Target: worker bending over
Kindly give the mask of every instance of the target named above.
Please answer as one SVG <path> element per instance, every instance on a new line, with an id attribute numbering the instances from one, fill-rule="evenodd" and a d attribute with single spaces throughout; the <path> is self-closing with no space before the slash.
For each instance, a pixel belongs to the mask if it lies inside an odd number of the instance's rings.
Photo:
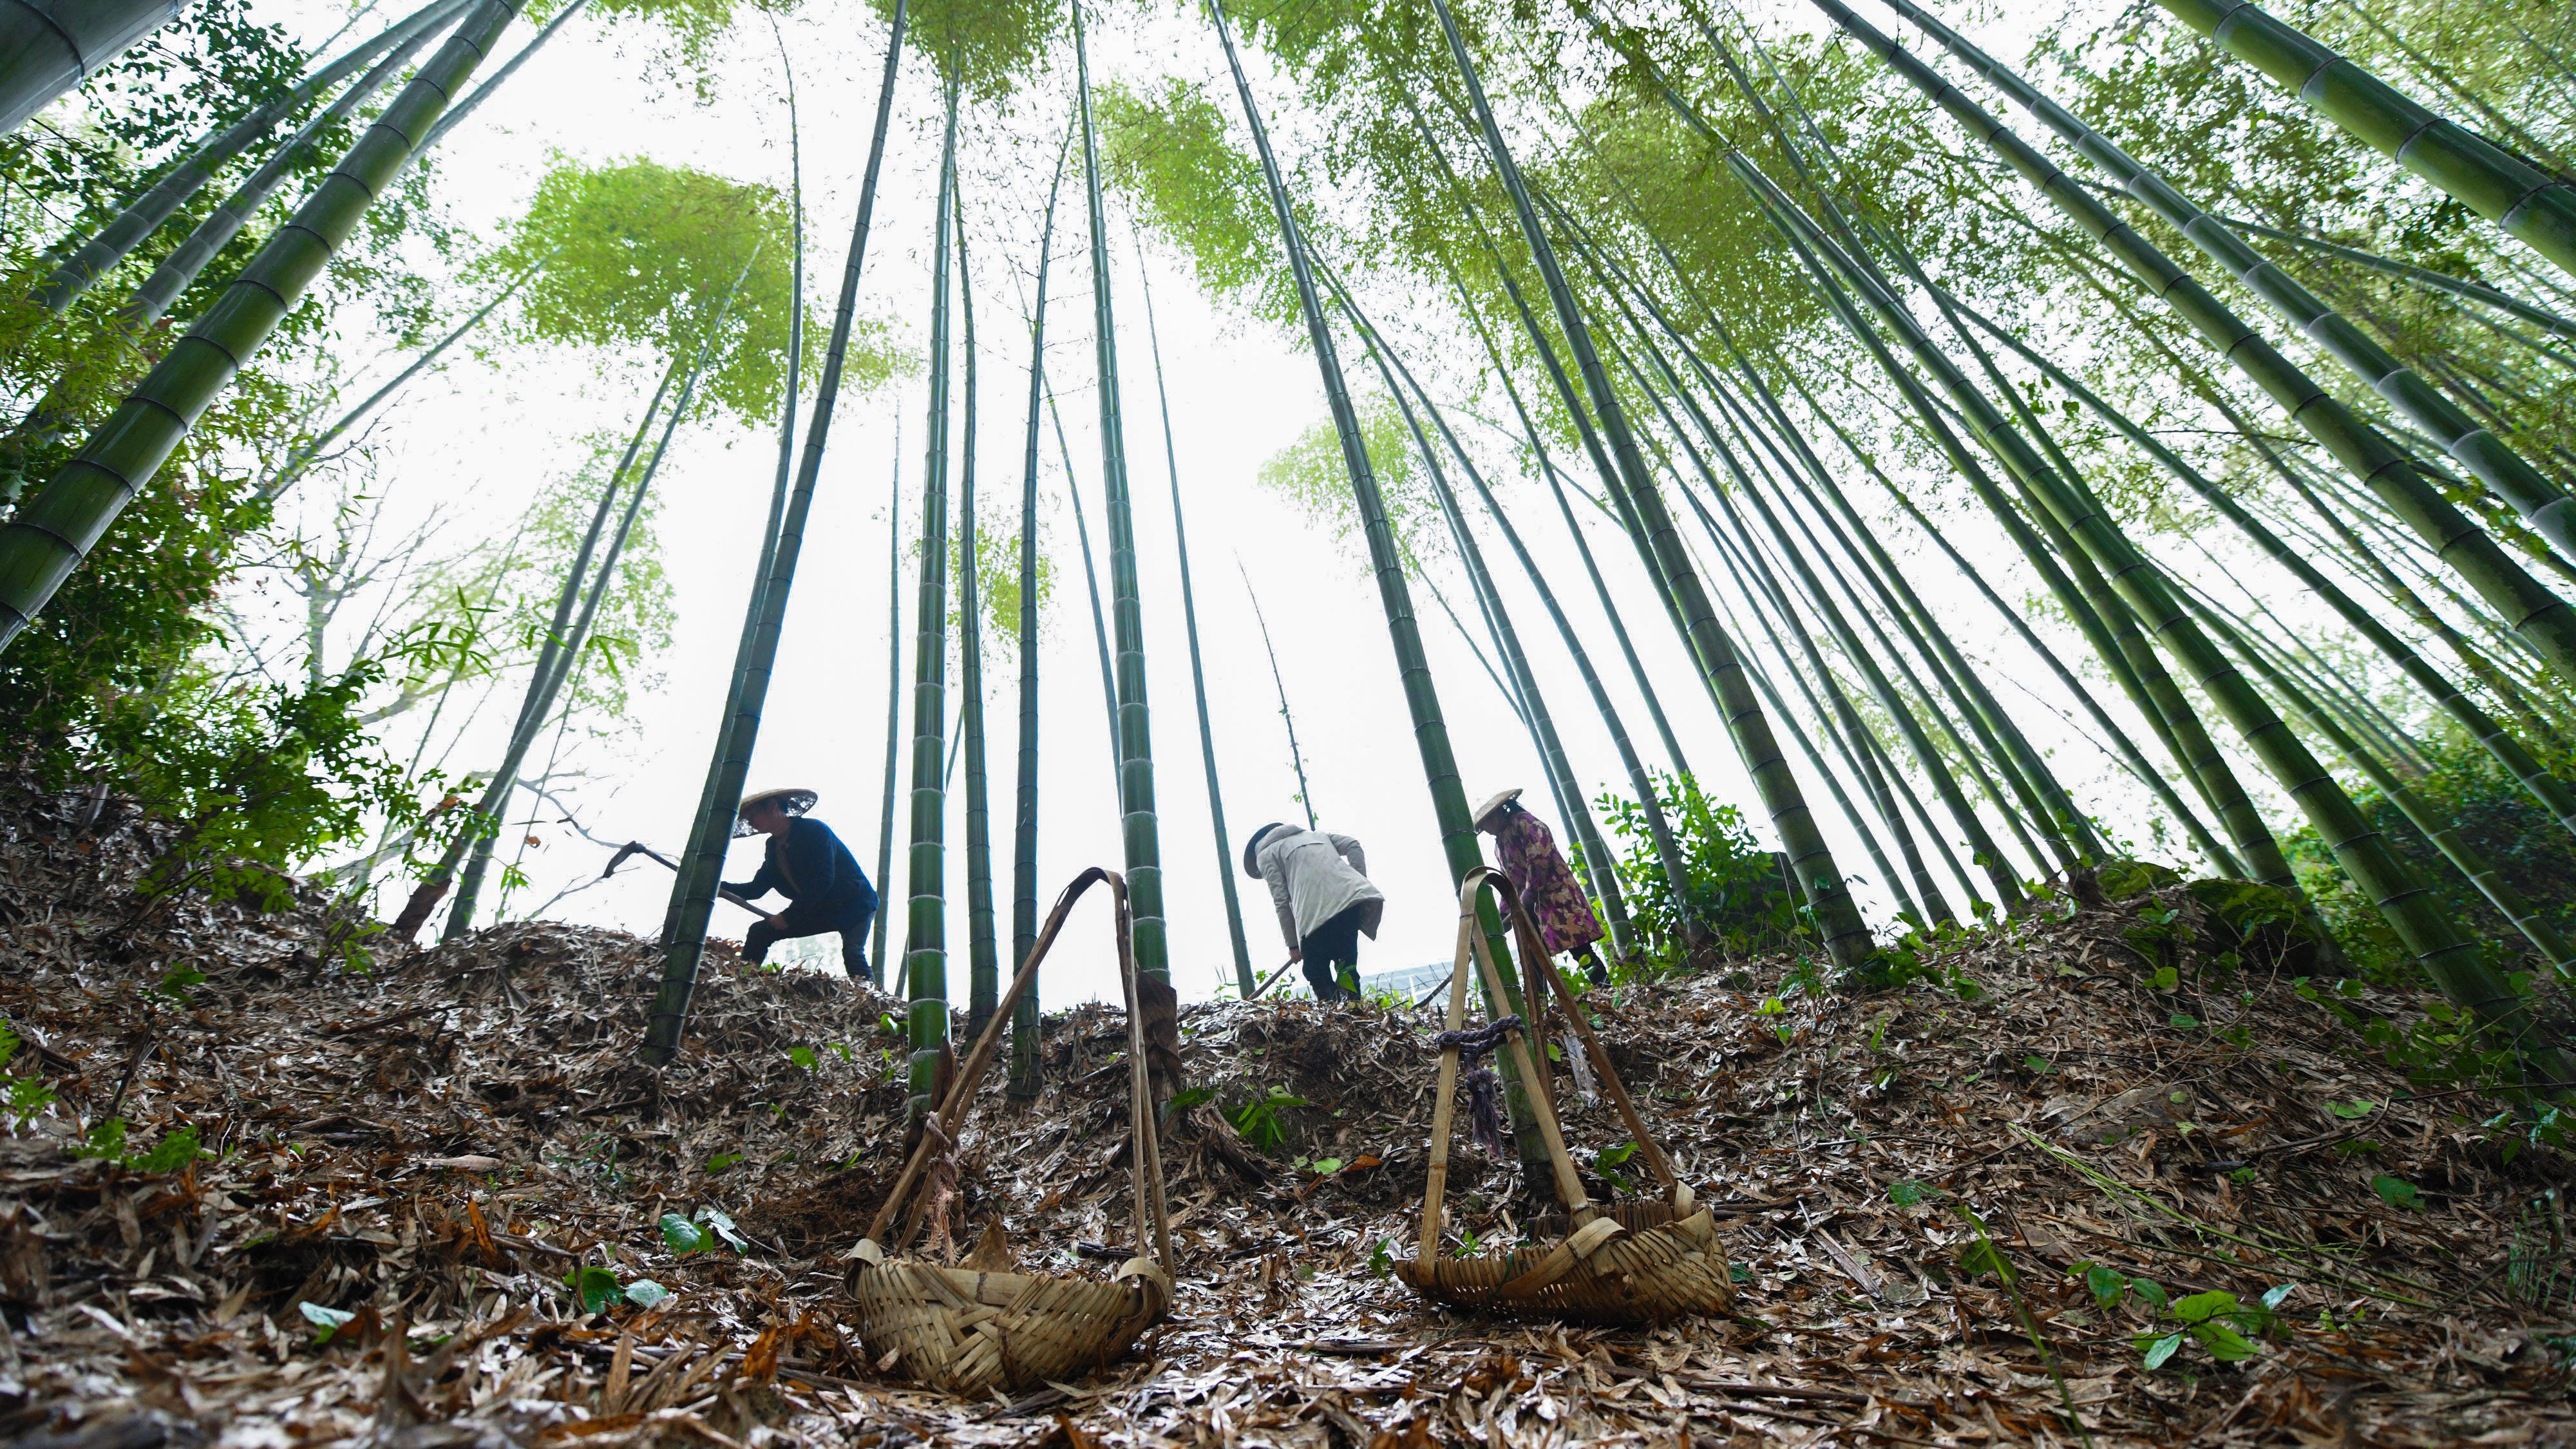
<path id="1" fill-rule="evenodd" d="M 1608 974 L 1595 946 L 1603 934 L 1590 903 L 1543 821 L 1517 803 L 1522 790 L 1517 787 L 1497 794 L 1477 809 L 1474 827 L 1497 838 L 1497 856 L 1501 871 L 1511 881 L 1550 955 L 1573 954 L 1594 985 L 1607 985 Z"/>
<path id="2" fill-rule="evenodd" d="M 1359 842 L 1349 836 L 1293 828 L 1274 821 L 1256 830 L 1244 845 L 1244 871 L 1268 884 L 1291 961 L 1300 963 L 1318 1001 L 1361 1000 L 1356 969 L 1357 939 L 1363 933 L 1374 939 L 1382 916 L 1384 897 L 1365 875 L 1365 855 Z"/>
<path id="3" fill-rule="evenodd" d="M 784 909 L 751 926 L 745 936 L 744 959 L 758 965 L 777 940 L 838 931 L 846 973 L 854 980 L 871 979 L 864 947 L 880 899 L 853 856 L 827 825 L 805 816 L 819 797 L 810 789 L 776 789 L 749 795 L 740 804 L 735 837 L 759 833 L 769 835 L 762 865 L 750 881 L 723 887 L 749 901 L 775 890 L 790 901 Z"/>

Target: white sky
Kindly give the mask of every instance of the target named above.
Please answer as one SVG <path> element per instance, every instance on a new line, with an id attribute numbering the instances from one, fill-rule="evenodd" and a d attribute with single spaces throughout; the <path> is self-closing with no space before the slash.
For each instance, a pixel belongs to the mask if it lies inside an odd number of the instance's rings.
<path id="1" fill-rule="evenodd" d="M 1364 971 L 1446 960 L 1454 944 L 1454 906 L 1375 588 L 1322 531 L 1254 482 L 1260 464 L 1325 415 L 1313 360 L 1278 335 L 1200 297 L 1179 259 L 1149 248 L 1226 806 L 1235 847 L 1253 826 L 1298 815 L 1277 703 L 1236 562 L 1249 574 L 1272 626 L 1322 824 L 1361 839 L 1390 905 Z M 917 532 L 925 395 L 918 375 L 872 395 L 844 397 L 819 485 L 751 782 L 801 785 L 874 876 L 884 760 L 889 480 L 901 418 L 904 537 Z M 519 212 L 554 155 L 597 164 L 640 155 L 784 186 L 789 162 L 767 28 L 737 27 L 707 106 L 647 59 L 654 46 L 634 30 L 582 18 L 445 143 L 439 190 L 459 221 L 486 238 Z M 592 834 L 677 850 L 702 783 L 772 479 L 775 431 L 710 423 L 688 430 L 662 472 L 659 532 L 678 610 L 677 636 L 621 741 L 582 747 L 573 799 Z M 410 527 L 437 508 L 454 539 L 505 528 L 530 493 L 577 462 L 583 433 L 627 430 L 660 361 L 507 348 L 414 385 L 374 428 L 389 515 Z M 1131 234 L 1113 201 L 1113 271 L 1136 515 L 1174 977 L 1185 999 L 1209 995 L 1231 971 L 1189 688 L 1169 496 Z M 1017 503 L 1027 358 L 1019 289 L 1004 265 L 1024 266 L 1070 86 L 1070 65 L 1024 92 L 1013 120 L 972 124 L 964 159 L 983 357 L 979 486 Z M 1118 865 L 1117 812 L 1082 574 L 1050 432 L 1046 447 L 1047 541 L 1059 581 L 1043 647 L 1040 903 L 1085 864 Z M 808 6 L 783 23 L 802 103 L 811 298 L 827 318 L 836 295 L 875 94 L 883 31 L 871 11 L 845 3 Z M 935 82 L 917 60 L 906 66 L 863 283 L 862 312 L 891 319 L 916 347 L 924 339 L 937 140 Z M 1425 589 L 1415 595 L 1468 797 L 1522 784 L 1565 839 L 1526 736 Z M 1591 537 L 1692 764 L 1715 796 L 1759 817 L 1729 741 L 1621 538 L 1602 526 Z M 1106 588 L 1107 561 L 1079 189 L 1067 187 L 1049 349 Z M 1652 730 L 1552 509 L 1489 435 L 1456 418 L 1484 456 L 1640 744 L 1659 767 Z M 1587 790 L 1628 790 L 1604 731 L 1528 584 L 1488 530 L 1489 559 Z M 1094 29 L 1095 78 L 1223 77 L 1214 37 L 1190 25 L 1120 17 Z M 1015 663 L 1002 645 L 987 663 L 997 907 L 1007 955 Z M 671 877 L 642 862 L 561 902 L 552 915 L 648 933 L 658 929 Z M 2036 709 L 2025 721 L 2078 795 L 2129 825 L 2126 781 L 2107 786 L 2103 757 Z M 1115 992 L 1104 923 L 1078 926 L 1043 991 L 1050 1006 Z M 1893 544 L 1973 653 L 2003 651 L 2000 630 L 1936 559 Z M 599 871 L 608 852 L 546 822 L 520 911 Z M 963 773 L 950 799 L 950 993 L 965 999 Z M 512 679 L 446 761 L 453 772 L 492 766 L 520 684 Z M 1411 362 L 1437 392 L 1473 378 L 1463 339 L 1415 331 Z M 1237 872 L 1256 972 L 1285 959 L 1264 891 Z M 1437 323 L 1437 300 L 1360 281 L 1382 324 Z M 1293 157 L 1315 138 L 1257 70 L 1278 143 Z M 1848 873 L 1870 868 L 1801 760 L 1798 767 Z M 906 893 L 900 818 L 894 878 L 878 887 L 898 913 Z M 324 7 L 282 0 L 262 12 L 303 21 Z M 386 742 L 408 756 L 418 716 L 393 725 Z M 387 355 L 347 395 L 358 396 L 405 360 Z M 2036 688 L 2037 666 L 2014 652 L 2000 662 Z M 1471 597 L 1453 570 L 1439 582 L 1462 611 Z M 1884 892 L 1862 885 L 1874 921 L 1889 918 Z M 748 875 L 757 845 L 740 843 L 730 875 Z M 749 919 L 719 903 L 720 932 Z"/>

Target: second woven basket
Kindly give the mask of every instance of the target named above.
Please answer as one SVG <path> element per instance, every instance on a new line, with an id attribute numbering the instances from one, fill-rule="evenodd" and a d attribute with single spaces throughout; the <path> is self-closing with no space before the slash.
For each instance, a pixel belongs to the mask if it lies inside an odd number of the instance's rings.
<path id="1" fill-rule="evenodd" d="M 846 1287 L 855 1304 L 858 1333 L 871 1358 L 909 1379 L 967 1398 L 1077 1378 L 1120 1357 L 1171 1305 L 1173 1285 L 1167 1216 L 1132 953 L 1131 924 L 1124 881 L 1118 874 L 1095 866 L 1076 878 L 1061 894 L 1022 968 L 1001 1001 L 862 1241 L 854 1248 Z M 1115 915 L 1117 956 L 1128 1007 L 1131 1073 L 1131 1169 L 1136 1253 L 1108 1278 L 983 1270 L 891 1256 L 883 1244 L 898 1210 L 921 1182 L 934 1154 L 953 1144 L 1017 1001 L 1030 986 L 1074 903 L 1092 883 L 1110 884 Z M 891 1241 L 897 1251 L 911 1239 L 923 1212 L 918 1204 Z"/>
<path id="2" fill-rule="evenodd" d="M 1461 1049 L 1455 1044 L 1443 1048 L 1436 1091 L 1422 1229 L 1414 1257 L 1394 1264 L 1397 1275 L 1426 1299 L 1498 1315 L 1617 1325 L 1653 1324 L 1691 1313 L 1725 1313 L 1732 1305 L 1733 1279 L 1710 1212 L 1700 1207 L 1647 1127 L 1507 878 L 1480 867 L 1461 884 L 1458 943 L 1445 1028 L 1454 1035 L 1463 1027 L 1471 964 L 1494 1004 L 1508 1001 L 1475 909 L 1480 889 L 1493 887 L 1509 914 L 1529 974 L 1527 1004 L 1538 1018 L 1552 989 L 1597 1078 L 1666 1191 L 1663 1200 L 1607 1205 L 1589 1203 L 1565 1144 L 1547 1085 L 1517 1025 L 1502 1033 L 1546 1144 L 1557 1191 L 1573 1224 L 1572 1233 L 1554 1244 L 1465 1259 L 1442 1254 L 1444 1192 Z"/>

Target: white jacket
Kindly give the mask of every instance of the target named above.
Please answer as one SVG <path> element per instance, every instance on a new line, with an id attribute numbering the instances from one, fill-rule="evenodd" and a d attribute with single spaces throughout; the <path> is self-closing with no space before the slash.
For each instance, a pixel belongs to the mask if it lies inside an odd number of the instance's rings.
<path id="1" fill-rule="evenodd" d="M 1378 932 L 1384 901 L 1383 894 L 1365 876 L 1365 855 L 1359 841 L 1344 835 L 1283 827 L 1271 832 L 1262 842 L 1255 861 L 1269 888 L 1284 938 L 1291 949 L 1300 948 L 1305 937 L 1346 909 L 1362 905 L 1361 930 L 1373 939 Z"/>

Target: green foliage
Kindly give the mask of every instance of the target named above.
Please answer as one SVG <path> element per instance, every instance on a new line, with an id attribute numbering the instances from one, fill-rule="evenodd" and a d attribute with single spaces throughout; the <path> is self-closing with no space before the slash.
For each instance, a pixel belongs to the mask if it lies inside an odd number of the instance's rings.
<path id="1" fill-rule="evenodd" d="M 2422 743 L 2435 769 L 2407 786 L 2474 848 L 2502 865 L 2541 916 L 2563 933 L 2576 932 L 2576 840 L 2481 747 L 2445 731 Z M 2381 983 L 2418 980 L 2412 959 L 2368 899 L 2344 876 L 2312 829 L 2302 828 L 2281 840 L 2303 889 L 2340 942 L 2356 974 Z M 2546 971 L 2549 965 L 2376 789 L 2364 787 L 2352 796 L 2371 824 L 2438 895 L 2465 938 L 2475 943 L 2503 971 Z"/>
<path id="2" fill-rule="evenodd" d="M 2243 1304 L 2234 1293 L 2211 1290 L 2173 1300 L 2159 1283 L 2142 1277 L 2133 1277 L 2099 1264 L 2080 1262 L 2068 1266 L 2069 1275 L 2081 1278 L 2098 1307 L 2108 1312 L 2135 1298 L 2151 1325 L 2134 1336 L 2133 1344 L 2141 1356 L 2141 1367 L 2151 1372 L 2166 1366 L 2187 1343 L 2197 1343 L 2219 1362 L 2238 1362 L 2260 1354 L 2259 1340 L 2278 1326 L 2277 1310 L 2296 1285 L 2283 1284 L 2266 1291 L 2256 1304 Z"/>
<path id="3" fill-rule="evenodd" d="M 592 9 L 601 19 L 621 23 L 642 31 L 660 45 L 653 69 L 673 81 L 690 83 L 701 105 L 714 100 L 721 42 L 732 32 L 743 0 L 592 0 Z M 524 12 L 530 22 L 544 22 L 560 11 L 564 0 L 535 0 Z M 786 12 L 794 9 L 798 0 L 751 0 L 754 11 Z M 755 43 L 766 53 L 771 38 L 760 32 Z"/>
<path id="4" fill-rule="evenodd" d="M 974 96 L 995 104 L 1012 98 L 1023 82 L 1041 74 L 1056 40 L 1069 34 L 1069 11 L 1046 0 L 913 0 L 907 6 L 907 40 Z M 869 0 L 879 18 L 891 24 L 894 0 Z"/>
<path id="5" fill-rule="evenodd" d="M 1595 803 L 1623 854 L 1615 863 L 1642 950 L 1677 959 L 1685 917 L 1712 934 L 1717 948 L 1733 956 L 1774 949 L 1791 942 L 1798 933 L 1799 913 L 1777 856 L 1759 848 L 1735 806 L 1712 803 L 1692 777 L 1655 772 L 1650 777 L 1689 878 L 1677 888 L 1669 880 L 1639 804 L 1607 792 Z"/>
<path id="6" fill-rule="evenodd" d="M 722 1210 L 711 1206 L 699 1208 L 696 1218 L 705 1228 L 737 1253 L 745 1252 L 750 1245 L 747 1239 L 740 1233 L 734 1220 Z"/>
<path id="7" fill-rule="evenodd" d="M 201 1146 L 196 1128 L 190 1124 L 170 1133 L 148 1149 L 137 1150 L 129 1145 L 130 1129 L 124 1119 L 111 1117 L 93 1125 L 81 1143 L 71 1149 L 75 1157 L 108 1160 L 129 1171 L 152 1175 L 167 1175 L 180 1172 L 202 1157 L 213 1155 Z"/>
<path id="8" fill-rule="evenodd" d="M 1202 289 L 1211 295 L 1239 300 L 1279 327 L 1299 325 L 1299 304 L 1284 267 L 1276 217 L 1254 157 L 1235 144 L 1225 111 L 1202 86 L 1176 77 L 1143 94 L 1114 84 L 1101 87 L 1095 98 L 1105 184 L 1135 197 L 1141 223 L 1190 260 Z"/>
<path id="9" fill-rule="evenodd" d="M 1393 401 L 1381 394 L 1365 394 L 1355 399 L 1361 434 L 1398 547 L 1407 559 L 1408 573 L 1418 573 L 1421 555 L 1439 556 L 1449 549 L 1436 491 L 1416 466 L 1411 438 Z M 1263 462 L 1256 476 L 1261 485 L 1288 500 L 1318 525 L 1327 526 L 1343 556 L 1367 567 L 1366 543 L 1339 434 L 1329 419 L 1312 426 L 1287 447 Z"/>
<path id="10" fill-rule="evenodd" d="M 419 818 L 412 780 L 382 751 L 365 716 L 366 695 L 385 675 L 383 661 L 370 658 L 309 688 L 275 685 L 240 686 L 200 696 L 191 711 L 128 709 L 113 717 L 97 736 L 102 752 L 123 763 L 123 786 L 179 828 L 143 880 L 145 896 L 201 886 L 273 911 L 291 902 L 296 886 L 283 869 L 357 833 L 371 814 L 401 824 Z"/>
<path id="11" fill-rule="evenodd" d="M 5 1075 L 7 1090 L 5 1109 L 12 1131 L 20 1131 L 49 1108 L 57 1098 L 54 1089 L 34 1073 L 22 1075 Z M 0 1072 L 4 1072 L 22 1043 L 16 1033 L 0 1022 Z"/>
<path id="12" fill-rule="evenodd" d="M 1287 1139 L 1287 1127 L 1282 1118 L 1286 1111 L 1311 1105 L 1307 1100 L 1293 1095 L 1283 1088 L 1271 1087 L 1262 1095 L 1248 1102 L 1229 1115 L 1239 1136 L 1256 1151 L 1267 1152 L 1274 1150 Z"/>
<path id="13" fill-rule="evenodd" d="M 982 614 L 981 638 L 987 652 L 1017 639 L 1021 594 L 1019 566 L 1018 506 L 1015 500 L 1005 509 L 997 506 L 977 521 L 977 591 Z M 1053 617 L 1050 606 L 1055 596 L 1056 569 L 1042 542 L 1036 564 L 1036 593 L 1041 631 Z M 947 537 L 951 580 L 959 578 L 963 545 L 962 530 L 952 529 Z M 962 588 L 949 589 L 951 632 L 962 627 Z M 917 559 L 919 546 L 916 539 L 912 551 Z"/>
<path id="14" fill-rule="evenodd" d="M 201 1147 L 196 1129 L 192 1124 L 170 1133 L 146 1152 L 126 1159 L 123 1164 L 131 1170 L 151 1175 L 168 1175 L 182 1171 L 200 1158 L 214 1154 Z"/>
<path id="15" fill-rule="evenodd" d="M 687 1256 L 711 1247 L 715 1241 L 713 1235 L 679 1214 L 666 1212 L 659 1220 L 658 1227 L 669 1250 L 677 1256 Z"/>
<path id="16" fill-rule="evenodd" d="M 643 159 L 595 167 L 558 157 L 504 244 L 477 269 L 491 279 L 510 277 L 543 261 L 545 269 L 523 292 L 515 328 L 525 338 L 612 353 L 641 348 L 685 366 L 703 344 L 712 347 L 700 397 L 754 427 L 775 418 L 783 395 L 785 353 L 793 298 L 791 216 L 787 198 L 773 188 Z M 853 337 L 844 383 L 864 391 L 891 374 L 896 360 L 880 346 L 882 327 L 872 325 Z M 828 332 L 808 317 L 806 376 L 812 375 Z"/>
<path id="17" fill-rule="evenodd" d="M 577 1266 L 562 1280 L 578 1302 L 584 1315 L 596 1314 L 612 1304 L 622 1304 L 627 1300 L 623 1289 L 613 1269 L 594 1265 Z"/>

